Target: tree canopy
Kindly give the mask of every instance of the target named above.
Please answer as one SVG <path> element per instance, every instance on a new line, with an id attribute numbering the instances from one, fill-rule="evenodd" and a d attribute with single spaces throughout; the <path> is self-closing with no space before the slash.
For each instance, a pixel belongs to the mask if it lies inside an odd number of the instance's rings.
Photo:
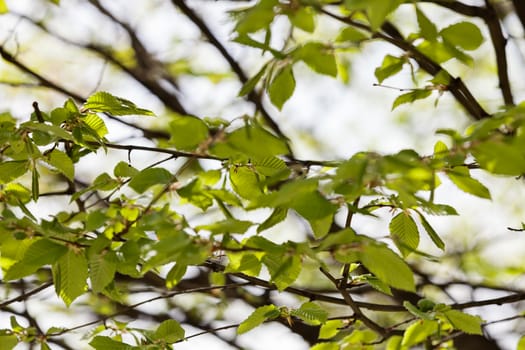
<path id="1" fill-rule="evenodd" d="M 525 349 L 522 302 L 525 298 L 522 230 L 520 199 L 511 196 L 522 191 L 525 168 L 525 111 L 522 70 L 525 24 L 525 3 L 519 0 L 458 1 L 454 0 L 275 0 L 241 1 L 169 0 L 141 1 L 65 0 L 15 1 L 1 0 L 0 83 L 3 98 L 0 119 L 0 322 L 0 349 L 175 349 L 206 344 L 209 348 L 257 349 L 269 344 L 312 350 L 380 349 Z M 390 119 L 406 120 L 433 147 L 428 151 L 410 144 L 388 151 L 366 148 L 333 156 L 321 151 L 323 138 L 295 128 L 303 116 L 286 108 L 291 102 L 318 110 L 311 127 L 331 126 L 331 133 L 354 138 L 350 124 L 329 122 L 323 102 L 300 97 L 300 88 L 354 87 L 360 71 L 372 72 L 370 88 L 389 93 L 363 100 L 371 112 L 379 104 Z M 458 209 L 457 193 L 473 208 L 481 202 L 497 202 L 515 217 L 498 219 L 496 210 L 468 216 Z M 337 114 L 373 131 L 382 129 L 370 113 L 354 115 L 344 107 L 331 107 Z M 488 235 L 468 227 L 482 221 L 505 221 Z M 498 249 L 498 261 L 485 252 L 502 238 L 513 237 Z M 447 120 L 435 129 L 422 114 Z M 509 254 L 521 262 L 507 264 Z"/>

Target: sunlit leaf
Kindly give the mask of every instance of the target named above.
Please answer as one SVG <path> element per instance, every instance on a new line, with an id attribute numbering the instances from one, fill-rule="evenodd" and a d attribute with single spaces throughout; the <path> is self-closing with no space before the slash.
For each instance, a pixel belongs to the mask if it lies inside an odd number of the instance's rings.
<path id="1" fill-rule="evenodd" d="M 89 110 L 93 112 L 104 112 L 115 116 L 132 115 L 154 116 L 154 113 L 148 110 L 137 107 L 134 103 L 126 99 L 112 95 L 110 93 L 101 91 L 94 94 L 89 97 L 82 107 L 86 110 Z"/>
<path id="2" fill-rule="evenodd" d="M 280 110 L 281 110 L 285 102 L 292 96 L 295 89 L 296 84 L 292 68 L 291 66 L 287 66 L 279 70 L 276 74 L 272 80 L 268 88 L 268 92 L 271 102 Z"/>
<path id="3" fill-rule="evenodd" d="M 280 313 L 279 309 L 274 305 L 266 305 L 258 308 L 250 314 L 250 316 L 242 322 L 237 329 L 237 334 L 241 334 L 245 333 L 258 326 L 267 320 L 272 319 L 279 317 Z"/>

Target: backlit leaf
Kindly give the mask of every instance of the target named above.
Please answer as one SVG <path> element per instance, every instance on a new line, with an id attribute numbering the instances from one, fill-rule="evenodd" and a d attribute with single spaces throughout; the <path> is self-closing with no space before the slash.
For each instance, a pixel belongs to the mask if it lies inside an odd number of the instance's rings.
<path id="1" fill-rule="evenodd" d="M 52 269 L 55 288 L 57 294 L 64 302 L 68 306 L 78 297 L 84 293 L 87 289 L 88 267 L 87 261 L 82 251 L 77 252 L 73 249 L 68 249 L 67 253 L 61 256 L 59 260 L 55 262 Z"/>
<path id="2" fill-rule="evenodd" d="M 170 319 L 164 321 L 159 325 L 154 334 L 154 338 L 165 342 L 169 344 L 174 343 L 184 338 L 185 332 L 177 320 Z"/>
<path id="3" fill-rule="evenodd" d="M 380 67 L 376 68 L 374 73 L 379 83 L 382 83 L 385 79 L 394 75 L 401 71 L 406 61 L 402 58 L 397 57 L 390 55 L 386 55 L 384 58 Z"/>
<path id="4" fill-rule="evenodd" d="M 409 291 L 415 291 L 415 285 L 413 273 L 405 262 L 391 250 L 385 246 L 371 243 L 363 245 L 361 253 L 359 256 L 361 261 L 365 267 L 380 279 L 392 287 Z"/>
<path id="5" fill-rule="evenodd" d="M 195 148 L 208 138 L 209 132 L 208 127 L 202 119 L 192 116 L 174 116 L 169 124 L 171 137 L 169 142 L 172 144 L 178 149 L 185 150 L 191 150 Z"/>
<path id="6" fill-rule="evenodd" d="M 402 345 L 408 347 L 418 344 L 424 341 L 429 337 L 438 331 L 439 325 L 437 321 L 429 320 L 417 320 L 412 324 L 405 330 L 402 342 Z"/>
<path id="7" fill-rule="evenodd" d="M 416 89 L 414 90 L 409 92 L 398 96 L 394 101 L 392 106 L 392 110 L 393 110 L 401 104 L 412 103 L 417 100 L 424 99 L 431 95 L 432 91 L 433 90 L 427 89 Z"/>
<path id="8" fill-rule="evenodd" d="M 337 65 L 333 49 L 322 43 L 314 42 L 310 42 L 298 48 L 293 54 L 295 59 L 301 60 L 313 70 L 318 73 L 334 77 L 336 77 L 338 72 Z"/>
<path id="9" fill-rule="evenodd" d="M 393 218 L 390 222 L 389 227 L 391 236 L 397 246 L 404 256 L 406 256 L 418 248 L 420 238 L 418 229 L 416 224 L 412 217 L 406 212 L 401 212 Z"/>
<path id="10" fill-rule="evenodd" d="M 484 321 L 478 316 L 474 316 L 463 312 L 458 310 L 447 310 L 442 312 L 456 330 L 457 329 L 469 334 L 473 334 L 482 335 L 483 333 L 481 326 Z"/>
<path id="11" fill-rule="evenodd" d="M 93 112 L 101 112 L 110 114 L 115 116 L 132 115 L 154 116 L 154 113 L 145 109 L 139 108 L 132 102 L 126 99 L 112 95 L 110 93 L 101 91 L 94 94 L 89 97 L 82 107 Z"/>
<path id="12" fill-rule="evenodd" d="M 160 185 L 165 185 L 172 181 L 174 177 L 169 171 L 163 168 L 148 168 L 141 171 L 130 180 L 129 186 L 138 193 L 142 193 L 152 186 L 162 184 Z"/>
<path id="13" fill-rule="evenodd" d="M 322 324 L 326 322 L 328 316 L 328 312 L 317 304 L 313 302 L 307 302 L 302 304 L 299 309 L 292 310 L 290 314 L 299 318 L 308 324 L 315 325 Z"/>
<path id="14" fill-rule="evenodd" d="M 482 198 L 491 199 L 491 196 L 489 190 L 482 183 L 475 179 L 470 176 L 470 172 L 468 168 L 463 166 L 458 166 L 447 172 L 447 175 L 450 179 L 457 187 L 463 191 Z"/>
<path id="15" fill-rule="evenodd" d="M 483 42 L 483 37 L 480 30 L 477 26 L 472 23 L 468 22 L 458 22 L 460 23 L 453 24 L 441 30 L 440 34 L 445 41 L 453 45 L 461 48 L 467 50 L 474 50 L 478 48 Z"/>
<path id="16" fill-rule="evenodd" d="M 241 334 L 245 333 L 254 328 L 258 326 L 267 320 L 272 319 L 279 317 L 280 313 L 279 309 L 274 305 L 266 305 L 257 308 L 251 315 L 240 324 L 237 330 L 237 334 Z"/>
<path id="17" fill-rule="evenodd" d="M 53 149 L 46 157 L 46 162 L 51 165 L 64 175 L 70 180 L 73 181 L 74 177 L 74 168 L 73 161 L 63 152 L 57 149 Z"/>
<path id="18" fill-rule="evenodd" d="M 281 110 L 285 102 L 292 96 L 295 89 L 296 84 L 295 79 L 292 68 L 290 65 L 285 67 L 278 71 L 272 80 L 268 88 L 268 92 L 271 102 L 280 110 Z"/>

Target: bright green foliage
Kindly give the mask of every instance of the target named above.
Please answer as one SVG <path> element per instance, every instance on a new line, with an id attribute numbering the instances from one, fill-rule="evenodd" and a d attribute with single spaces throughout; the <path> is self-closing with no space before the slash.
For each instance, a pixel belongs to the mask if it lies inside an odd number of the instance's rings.
<path id="1" fill-rule="evenodd" d="M 407 212 L 402 212 L 395 216 L 391 221 L 389 225 L 390 231 L 392 238 L 397 246 L 405 257 L 413 251 L 416 250 L 419 244 L 419 234 L 417 226 L 415 222 L 411 216 Z"/>
<path id="2" fill-rule="evenodd" d="M 292 310 L 290 313 L 291 315 L 299 318 L 305 322 L 305 323 L 314 325 L 326 323 L 328 312 L 321 307 L 317 304 L 313 302 L 306 302 L 300 306 L 300 308 Z"/>
<path id="3" fill-rule="evenodd" d="M 102 112 L 117 116 L 130 115 L 137 115 L 154 116 L 153 112 L 145 109 L 139 108 L 132 102 L 123 98 L 114 96 L 106 92 L 97 92 L 88 98 L 86 102 L 83 106 L 83 109 L 92 111 L 93 112 Z"/>
<path id="4" fill-rule="evenodd" d="M 402 346 L 410 347 L 420 343 L 424 341 L 439 330 L 439 325 L 437 321 L 427 320 L 417 320 L 406 329 L 401 343 Z"/>
<path id="5" fill-rule="evenodd" d="M 0 0 L 0 14 L 7 13 L 9 10 L 7 5 L 5 1 L 6 0 Z"/>
<path id="6" fill-rule="evenodd" d="M 177 321 L 171 319 L 169 320 L 163 321 L 155 331 L 154 338 L 163 342 L 168 343 L 174 343 L 183 338 L 185 333 L 184 329 L 180 325 Z"/>
<path id="7" fill-rule="evenodd" d="M 455 284 L 482 286 L 514 292 L 517 287 L 497 285 L 507 276 L 492 265 L 485 269 L 476 232 L 456 240 L 468 243 L 465 253 L 432 216 L 458 215 L 444 188 L 450 183 L 478 199 L 491 200 L 492 186 L 486 175 L 496 175 L 518 183 L 525 173 L 525 102 L 514 106 L 507 90 L 499 111 L 484 111 L 495 102 L 479 103 L 467 87 L 471 76 L 494 63 L 479 59 L 483 42 L 500 44 L 506 41 L 466 16 L 455 16 L 444 25 L 436 20 L 431 6 L 441 6 L 452 12 L 457 3 L 391 0 L 299 1 L 262 0 L 230 6 L 233 45 L 262 55 L 253 68 L 235 58 L 212 33 L 198 9 L 178 0 L 170 2 L 180 10 L 176 14 L 188 18 L 231 67 L 231 71 L 198 73 L 188 53 L 172 49 L 181 56 L 170 62 L 167 53 L 150 54 L 135 25 L 117 24 L 132 45 L 84 46 L 109 62 L 111 69 L 123 71 L 158 99 L 160 118 L 139 120 L 119 118 L 128 115 L 151 116 L 156 114 L 108 92 L 67 99 L 63 105 L 45 111 L 36 104 L 28 117 L 0 113 L 0 264 L 6 301 L 0 302 L 0 313 L 15 313 L 9 305 L 51 286 L 73 314 L 79 307 L 92 308 L 94 322 L 66 328 L 51 328 L 43 335 L 37 327 L 20 325 L 14 316 L 10 327 L 0 330 L 0 350 L 26 343 L 49 349 L 53 341 L 89 325 L 85 339 L 93 349 L 170 349 L 196 336 L 195 328 L 219 337 L 223 329 L 236 328 L 238 336 L 273 320 L 306 337 L 301 329 L 319 328 L 319 343 L 311 346 L 313 350 L 381 349 L 402 350 L 423 346 L 452 348 L 456 332 L 482 336 L 484 319 L 462 311 L 470 304 L 450 303 L 448 286 Z M 282 108 L 297 92 L 305 66 L 315 74 L 348 82 L 355 58 L 371 42 L 378 43 L 384 58 L 372 54 L 376 84 L 397 90 L 391 110 L 403 105 L 410 122 L 425 112 L 426 104 L 408 105 L 435 96 L 449 95 L 473 118 L 465 130 L 439 129 L 432 150 L 401 149 L 386 153 L 360 151 L 341 159 L 304 160 L 293 122 L 285 114 L 299 112 Z M 198 115 L 192 108 L 208 98 L 177 102 L 185 97 L 187 77 L 229 83 L 235 79 L 239 92 L 231 106 L 213 116 Z M 243 321 L 226 322 L 237 302 L 254 311 Z M 495 20 L 488 8 L 462 4 L 459 11 L 470 11 L 484 21 Z M 53 84 L 18 63 L 13 66 L 44 87 L 53 89 Z M 454 278 L 433 275 L 436 263 L 459 268 Z M 112 124 L 121 122 L 134 131 L 131 138 L 122 139 Z M 500 88 L 506 89 L 505 71 L 500 60 L 496 62 Z M 164 303 L 160 312 L 147 314 L 148 303 Z M 146 329 L 136 328 L 134 316 L 150 325 Z M 403 78 L 402 87 L 381 84 Z M 372 220 L 382 228 L 372 231 L 365 220 Z M 522 267 L 511 267 L 506 273 L 523 274 Z M 50 216 L 39 212 L 52 201 Z M 427 236 L 437 249 L 427 251 Z M 8 12 L 5 2 L 0 0 L 0 13 Z M 149 143 L 133 143 L 141 134 Z M 122 17 L 103 14 L 107 21 Z M 11 56 L 3 54 L 3 60 L 12 64 Z M 46 33 L 46 19 L 42 19 L 41 30 Z M 235 116 L 237 109 L 250 112 Z M 204 65 L 216 59 L 204 57 Z M 363 123 L 375 120 L 363 115 Z M 315 122 L 325 122 L 322 113 Z M 94 1 L 93 11 L 101 10 Z"/>
<path id="8" fill-rule="evenodd" d="M 272 102 L 278 109 L 282 109 L 285 102 L 292 96 L 295 89 L 296 82 L 293 73 L 291 66 L 286 66 L 277 72 L 272 80 L 268 89 L 269 97 Z"/>
<path id="9" fill-rule="evenodd" d="M 53 274 L 53 279 L 57 295 L 61 297 L 65 304 L 68 306 L 79 296 L 85 292 L 87 288 L 88 266 L 87 261 L 81 250 L 70 248 L 65 254 L 60 257 L 53 266 L 52 270 Z"/>
<path id="10" fill-rule="evenodd" d="M 256 327 L 266 321 L 279 317 L 281 312 L 276 306 L 272 305 L 268 305 L 257 308 L 250 316 L 241 323 L 238 328 L 237 331 L 238 334 L 243 334 Z"/>
<path id="11" fill-rule="evenodd" d="M 195 148 L 208 138 L 209 133 L 208 126 L 199 118 L 191 116 L 174 116 L 172 121 L 170 123 L 170 131 L 171 137 L 170 142 L 178 149 L 185 150 L 189 149 L 190 150 Z"/>

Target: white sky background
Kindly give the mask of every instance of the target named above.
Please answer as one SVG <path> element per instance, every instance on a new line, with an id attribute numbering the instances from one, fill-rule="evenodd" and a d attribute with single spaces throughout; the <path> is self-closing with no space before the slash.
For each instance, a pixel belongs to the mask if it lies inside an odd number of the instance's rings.
<path id="1" fill-rule="evenodd" d="M 350 84 L 317 75 L 301 64 L 295 68 L 297 86 L 295 94 L 280 113 L 266 103 L 285 133 L 292 138 L 297 157 L 307 159 L 344 159 L 358 151 L 371 150 L 387 153 L 411 147 L 426 155 L 431 154 L 435 141 L 447 139 L 433 133 L 440 128 L 462 128 L 470 121 L 447 93 L 440 100 L 437 108 L 432 107 L 433 101 L 404 106 L 391 113 L 391 104 L 400 91 L 372 86 L 375 81 L 374 70 L 380 64 L 385 53 L 398 54 L 398 50 L 385 44 L 373 43 L 365 46 L 362 54 L 348 56 L 352 63 Z M 435 217 L 429 219 L 445 240 L 459 244 L 482 237 L 498 237 L 498 243 L 487 249 L 487 259 L 495 264 L 522 264 L 524 240 L 520 234 L 507 231 L 506 226 L 519 227 L 521 220 L 525 220 L 525 186 L 515 186 L 515 180 L 492 178 L 480 172 L 475 175 L 490 186 L 494 200 L 490 201 L 475 198 L 457 190 L 446 181 L 436 194 L 436 201 L 454 205 L 461 215 L 457 217 Z M 25 22 L 17 23 L 12 17 L 4 16 L 0 22 L 0 41 L 4 40 L 15 27 L 16 34 L 8 42 L 8 47 L 14 48 L 17 41 L 20 45 L 20 58 L 32 63 L 35 56 L 39 57 L 46 76 L 58 82 L 66 82 L 74 91 L 87 95 L 96 88 L 102 71 L 104 75 L 99 88 L 134 101 L 141 107 L 150 108 L 160 115 L 164 112 L 159 103 L 127 79 L 116 79 L 112 71 L 99 60 L 94 61 L 68 50 L 57 41 L 46 41 Z M 226 71 L 228 67 L 212 48 L 192 45 L 200 33 L 175 13 L 168 0 L 112 0 L 103 2 L 119 17 L 136 28 L 152 52 L 165 60 L 189 56 L 197 69 Z M 60 15 L 55 30 L 71 38 L 95 37 L 108 43 L 118 42 L 125 36 L 107 22 L 94 21 L 93 12 L 82 0 L 62 0 L 61 7 L 48 14 L 39 6 L 41 0 L 8 0 L 11 10 L 44 16 Z M 240 87 L 233 79 L 212 85 L 205 79 L 188 78 L 181 80 L 183 103 L 193 113 L 200 116 L 218 116 L 229 119 L 251 112 L 252 108 L 235 97 Z M 262 61 L 259 52 L 230 43 L 232 25 L 224 11 L 237 5 L 222 1 L 187 1 L 201 16 L 249 73 L 256 73 Z M 487 67 L 485 74 L 474 73 L 468 67 L 452 62 L 446 65 L 453 73 L 461 75 L 476 97 L 493 113 L 501 100 L 497 87 L 490 43 L 485 43 L 475 56 L 487 58 L 479 62 Z M 245 335 L 247 348 L 265 349 L 273 346 L 278 349 L 303 350 L 308 346 L 290 337 L 286 329 L 275 325 L 266 325 Z M 31 102 L 37 99 L 44 110 L 63 104 L 63 96 L 49 97 L 47 90 L 39 90 L 38 95 L 27 96 L 20 90 L 12 89 L 9 98 L 0 100 L 0 109 L 11 109 L 15 115 L 23 117 L 32 111 Z M 360 233 L 376 236 L 386 234 L 385 221 L 365 219 L 357 216 L 354 221 Z M 512 77 L 524 77 L 523 59 L 516 45 L 523 45 L 522 41 L 510 41 L 509 57 Z M 177 349 L 221 348 L 215 337 L 197 337 L 185 344 L 178 345 Z M 412 88 L 409 70 L 404 70 L 399 76 L 386 80 L 384 84 L 402 88 Z M 320 38 L 335 37 L 338 27 L 331 20 L 322 20 L 316 33 Z M 457 20 L 447 13 L 435 11 L 431 6 L 422 8 L 443 27 Z M 65 203 L 40 202 L 38 209 L 42 215 L 53 214 Z M 118 140 L 130 134 L 116 123 L 108 123 L 111 139 Z M 103 165 L 84 162 L 77 171 L 95 176 Z M 524 79 L 512 79 L 517 102 L 521 101 L 525 93 Z M 489 321 L 501 318 L 507 308 L 496 308 L 483 315 Z M 133 153 L 132 158 L 135 162 L 152 162 L 146 154 Z M 504 343 L 508 349 L 515 347 L 516 337 L 504 336 Z M 506 323 L 490 329 L 494 335 L 512 324 Z M 407 25 L 415 27 L 415 19 L 403 17 Z M 445 276 L 451 271 L 439 266 L 433 266 Z M 524 286 L 524 279 L 516 279 L 516 286 Z M 135 138 L 125 143 L 147 143 Z M 239 311 L 241 321 L 250 311 Z M 285 223 L 278 231 L 290 229 Z M 440 254 L 427 244 L 431 253 Z M 273 45 L 280 45 L 277 37 Z M 0 328 L 6 322 L 0 319 Z M 457 292 L 459 298 L 464 291 Z"/>

